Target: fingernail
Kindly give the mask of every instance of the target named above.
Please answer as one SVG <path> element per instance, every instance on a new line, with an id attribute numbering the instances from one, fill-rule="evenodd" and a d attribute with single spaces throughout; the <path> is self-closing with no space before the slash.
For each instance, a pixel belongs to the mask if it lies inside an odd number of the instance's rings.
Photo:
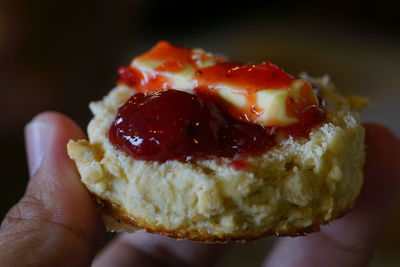
<path id="1" fill-rule="evenodd" d="M 51 129 L 47 123 L 39 118 L 36 118 L 25 126 L 25 140 L 27 156 L 29 172 L 31 178 L 35 173 L 36 173 L 41 165 L 44 155 L 49 141 L 50 133 Z"/>

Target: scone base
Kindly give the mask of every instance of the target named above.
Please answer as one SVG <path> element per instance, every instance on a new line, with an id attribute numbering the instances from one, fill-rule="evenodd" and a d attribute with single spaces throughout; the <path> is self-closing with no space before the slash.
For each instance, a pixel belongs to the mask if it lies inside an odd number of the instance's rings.
<path id="1" fill-rule="evenodd" d="M 360 191 L 363 179 L 362 168 L 364 161 L 364 132 L 357 113 L 351 110 L 349 102 L 337 92 L 327 79 L 315 80 L 326 102 L 326 122 L 310 134 L 310 138 L 305 140 L 292 138 L 281 139 L 276 146 L 261 156 L 247 158 L 250 169 L 245 171 L 235 171 L 229 164 L 231 159 L 209 160 L 201 160 L 194 163 L 184 163 L 177 161 L 170 161 L 165 164 L 136 160 L 125 153 L 115 149 L 109 141 L 107 133 L 119 106 L 124 103 L 133 93 L 130 88 L 117 87 L 103 100 L 90 105 L 95 116 L 88 126 L 89 140 L 70 141 L 68 145 L 68 153 L 75 162 L 81 175 L 82 182 L 102 204 L 105 223 L 108 230 L 133 232 L 140 229 L 180 239 L 188 239 L 201 242 L 222 243 L 232 240 L 242 242 L 272 235 L 281 236 L 297 236 L 319 231 L 319 226 L 341 217 L 351 208 Z"/>
<path id="2" fill-rule="evenodd" d="M 130 215 L 122 208 L 117 205 L 105 200 L 96 197 L 97 201 L 102 209 L 102 214 L 104 225 L 107 231 L 112 232 L 122 232 L 133 233 L 139 230 L 144 230 L 149 233 L 162 235 L 179 240 L 188 240 L 197 242 L 219 244 L 223 244 L 232 241 L 243 243 L 270 236 L 283 237 L 292 237 L 305 236 L 311 233 L 318 232 L 320 231 L 320 226 L 328 224 L 332 221 L 342 217 L 352 210 L 355 201 L 342 212 L 335 217 L 328 221 L 323 221 L 323 220 L 305 228 L 292 229 L 291 231 L 273 231 L 269 230 L 247 235 L 214 235 L 207 233 L 201 233 L 195 230 L 182 229 L 172 230 L 168 230 L 161 226 L 154 226 L 139 220 Z"/>

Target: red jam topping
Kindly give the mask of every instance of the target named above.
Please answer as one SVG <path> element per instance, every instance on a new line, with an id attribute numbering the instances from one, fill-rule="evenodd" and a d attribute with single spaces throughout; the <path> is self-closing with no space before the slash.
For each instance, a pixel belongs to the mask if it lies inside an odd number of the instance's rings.
<path id="1" fill-rule="evenodd" d="M 137 59 L 144 60 L 161 60 L 164 62 L 162 66 L 159 70 L 165 70 L 178 71 L 183 68 L 183 64 L 191 64 L 193 61 L 192 54 L 193 54 L 191 50 L 183 47 L 171 45 L 170 43 L 164 41 L 160 41 L 155 47 L 148 52 L 138 57 Z M 175 67 L 180 65 L 180 68 Z"/>
<path id="2" fill-rule="evenodd" d="M 138 70 L 134 68 L 130 67 L 118 67 L 118 71 L 120 82 L 139 91 L 144 92 L 148 92 L 162 90 L 171 88 L 169 83 L 167 79 L 161 75 L 147 75 L 142 73 Z"/>
<path id="3" fill-rule="evenodd" d="M 239 171 L 245 171 L 249 169 L 249 164 L 243 160 L 241 159 L 236 159 L 238 160 L 233 160 L 229 165 L 235 169 Z"/>
<path id="4" fill-rule="evenodd" d="M 288 74 L 276 65 L 269 62 L 265 62 L 257 65 L 247 65 L 239 63 L 221 63 L 202 69 L 198 73 L 199 87 L 206 88 L 212 87 L 213 85 L 222 83 L 238 88 L 242 88 L 242 90 L 249 94 L 256 91 L 268 88 L 272 88 L 277 89 L 286 88 L 295 80 L 292 76 Z"/>
<path id="5" fill-rule="evenodd" d="M 241 120 L 266 126 L 286 126 L 296 123 L 300 126 L 304 124 L 304 117 L 314 122 L 315 118 L 309 114 L 319 115 L 321 111 L 311 84 L 304 80 L 297 80 L 276 65 L 269 62 L 264 62 L 260 64 L 247 65 L 242 63 L 222 62 L 221 58 L 217 58 L 198 50 L 192 50 L 182 47 L 172 45 L 162 40 L 150 51 L 136 58 L 129 67 L 121 67 L 119 71 L 120 79 L 119 83 L 127 85 L 141 92 L 149 92 L 167 89 L 179 89 L 188 91 L 199 92 L 215 97 L 234 118 Z M 260 107 L 260 100 L 256 94 L 266 90 L 277 90 L 286 91 L 284 113 L 277 119 L 272 114 L 283 112 L 274 111 L 262 116 L 266 107 Z M 293 92 L 296 82 L 301 88 L 296 91 L 297 97 L 295 97 Z M 185 81 L 184 85 L 180 82 L 176 84 L 176 80 Z M 231 92 L 226 93 L 226 87 Z M 179 86 L 185 86 L 190 88 L 183 88 Z M 263 100 L 267 102 L 271 100 Z"/>
<path id="6" fill-rule="evenodd" d="M 138 93 L 134 95 L 119 109 L 118 114 L 109 131 L 109 139 L 116 148 L 126 152 L 136 159 L 159 161 L 174 160 L 189 161 L 194 158 L 235 157 L 258 154 L 263 152 L 274 144 L 274 138 L 267 128 L 254 124 L 238 121 L 222 111 L 215 103 L 206 97 L 175 90 L 164 90 L 150 93 Z"/>
<path id="7" fill-rule="evenodd" d="M 247 163 L 241 159 L 247 156 L 260 154 L 268 150 L 275 142 L 275 135 L 289 135 L 295 137 L 307 137 L 312 129 L 323 121 L 322 101 L 318 98 L 318 91 L 306 80 L 297 80 L 276 65 L 269 62 L 253 65 L 239 63 L 225 62 L 204 52 L 171 45 L 167 42 L 161 41 L 152 50 L 136 58 L 129 67 L 119 67 L 119 83 L 133 88 L 139 92 L 131 97 L 119 110 L 118 114 L 109 131 L 109 139 L 115 147 L 126 152 L 136 159 L 159 161 L 174 160 L 187 161 L 217 157 L 234 158 L 231 166 L 238 170 L 247 169 Z M 173 89 L 189 90 L 191 93 L 179 91 Z"/>
<path id="8" fill-rule="evenodd" d="M 120 80 L 119 83 L 125 84 L 136 89 L 137 90 L 143 92 L 149 92 L 167 89 L 174 89 L 169 80 L 161 73 L 164 72 L 175 73 L 181 71 L 185 67 L 190 67 L 195 71 L 199 69 L 198 62 L 200 61 L 204 61 L 213 59 L 218 61 L 219 60 L 201 52 L 195 52 L 189 49 L 182 47 L 173 45 L 165 41 L 159 41 L 156 46 L 146 53 L 136 58 L 135 61 L 145 62 L 148 61 L 160 61 L 161 63 L 159 66 L 155 67 L 153 73 L 142 73 L 137 68 L 132 65 L 128 67 L 120 67 L 118 71 Z"/>

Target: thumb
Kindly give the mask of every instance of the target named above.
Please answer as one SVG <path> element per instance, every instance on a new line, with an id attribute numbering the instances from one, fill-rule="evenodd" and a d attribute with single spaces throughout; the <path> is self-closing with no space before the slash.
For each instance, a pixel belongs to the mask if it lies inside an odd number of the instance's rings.
<path id="1" fill-rule="evenodd" d="M 29 166 L 31 177 L 25 195 L 7 214 L 0 228 L 0 261 L 5 266 L 80 266 L 89 265 L 93 257 L 102 227 L 95 203 L 81 183 L 74 164 L 67 156 L 66 145 L 69 139 L 77 139 L 85 137 L 77 125 L 65 116 L 52 112 L 46 112 L 36 117 L 25 127 L 26 142 Z"/>

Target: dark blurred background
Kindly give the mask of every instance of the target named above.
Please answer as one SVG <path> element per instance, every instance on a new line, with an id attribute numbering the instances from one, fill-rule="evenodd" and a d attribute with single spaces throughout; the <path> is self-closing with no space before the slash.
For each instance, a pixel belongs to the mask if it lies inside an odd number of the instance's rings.
<path id="1" fill-rule="evenodd" d="M 116 67 L 128 64 L 134 56 L 147 50 L 160 39 L 191 47 L 200 47 L 210 51 L 225 54 L 236 60 L 257 62 L 270 59 L 294 75 L 304 70 L 314 76 L 329 74 L 333 80 L 343 91 L 357 93 L 368 97 L 375 103 L 363 113 L 364 119 L 384 123 L 400 135 L 399 111 L 400 89 L 400 34 L 399 5 L 394 1 L 311 0 L 307 1 L 223 1 L 211 0 L 195 1 L 171 0 L 167 1 L 145 0 L 74 0 L 64 1 L 2 0 L 0 4 L 0 104 L 1 164 L 5 173 L 0 179 L 0 220 L 6 212 L 22 195 L 27 181 L 23 136 L 23 126 L 38 112 L 51 109 L 67 113 L 84 128 L 91 116 L 87 106 L 88 102 L 102 97 L 116 84 Z M 395 266 L 399 259 L 400 241 L 400 211 L 399 207 L 383 236 L 372 266 Z M 232 246 L 220 266 L 254 266 L 263 256 L 271 239 L 267 239 L 254 244 Z"/>

